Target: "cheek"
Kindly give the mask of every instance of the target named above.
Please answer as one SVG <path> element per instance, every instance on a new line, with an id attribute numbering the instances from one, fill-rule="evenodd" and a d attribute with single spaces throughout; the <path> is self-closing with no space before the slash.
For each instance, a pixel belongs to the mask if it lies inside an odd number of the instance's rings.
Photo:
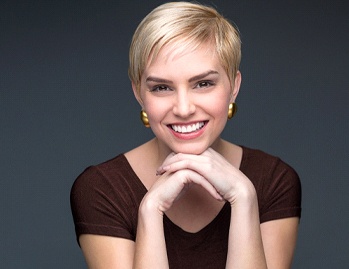
<path id="1" fill-rule="evenodd" d="M 222 117 L 226 117 L 228 113 L 228 109 L 229 103 L 228 97 L 225 95 L 220 95 L 216 97 L 213 97 L 207 101 L 205 105 L 206 109 L 210 114 L 214 115 L 219 118 Z"/>
<path id="2" fill-rule="evenodd" d="M 162 121 L 169 109 L 170 108 L 163 103 L 161 102 L 146 102 L 144 105 L 144 107 L 151 125 L 153 124 L 154 125 Z"/>
<path id="3" fill-rule="evenodd" d="M 225 104 L 227 103 L 222 103 L 220 107 L 219 108 L 217 107 L 216 113 L 218 116 L 219 117 L 224 119 L 225 120 L 227 118 L 228 114 L 228 105 Z"/>

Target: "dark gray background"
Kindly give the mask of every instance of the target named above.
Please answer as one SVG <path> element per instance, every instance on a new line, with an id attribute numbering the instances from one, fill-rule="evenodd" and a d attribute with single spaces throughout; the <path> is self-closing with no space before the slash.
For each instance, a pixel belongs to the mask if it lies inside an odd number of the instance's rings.
<path id="1" fill-rule="evenodd" d="M 104 161 L 141 143 L 152 137 L 151 131 L 143 127 L 139 119 L 139 107 L 134 99 L 127 75 L 129 43 L 135 27 L 148 12 L 163 1 L 2 1 L 0 5 L 0 203 L 0 268 L 85 268 L 83 257 L 76 243 L 69 202 L 69 192 L 74 179 L 86 166 Z M 349 11 L 347 1 L 218 1 L 201 1 L 212 4 L 238 25 L 242 34 L 243 48 L 242 74 L 243 82 L 238 100 L 239 110 L 235 118 L 229 121 L 223 136 L 236 143 L 260 149 L 281 157 L 298 171 L 303 183 L 303 211 L 297 248 L 293 268 L 349 268 L 348 246 L 349 238 L 348 159 L 349 43 L 348 39 Z"/>

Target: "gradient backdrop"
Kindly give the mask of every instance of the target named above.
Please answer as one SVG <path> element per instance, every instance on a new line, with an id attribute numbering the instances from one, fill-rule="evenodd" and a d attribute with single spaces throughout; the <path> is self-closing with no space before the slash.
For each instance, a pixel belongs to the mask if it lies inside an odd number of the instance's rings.
<path id="1" fill-rule="evenodd" d="M 153 8 L 164 1 L 25 1 L 1 0 L 0 5 L 0 222 L 0 268 L 85 268 L 85 263 L 75 238 L 69 202 L 70 187 L 78 174 L 88 165 L 99 163 L 136 146 L 152 137 L 151 131 L 143 127 L 139 119 L 139 107 L 133 96 L 127 74 L 128 60 L 128 48 L 133 31 L 142 18 Z M 242 72 L 244 81 L 238 99 L 239 111 L 235 118 L 229 122 L 223 136 L 236 143 L 263 150 L 281 157 L 298 171 L 303 185 L 303 214 L 293 268 L 317 269 L 322 268 L 349 268 L 348 246 L 349 242 L 348 112 L 349 90 L 349 10 L 347 1 L 254 1 L 250 0 L 228 1 L 200 1 L 214 5 L 225 15 L 237 24 L 242 34 L 243 48 Z"/>

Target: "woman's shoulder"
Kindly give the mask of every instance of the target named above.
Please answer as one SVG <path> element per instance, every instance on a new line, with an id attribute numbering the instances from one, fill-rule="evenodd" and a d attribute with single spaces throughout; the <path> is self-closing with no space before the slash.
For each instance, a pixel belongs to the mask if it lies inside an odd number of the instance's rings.
<path id="1" fill-rule="evenodd" d="M 136 225 L 137 208 L 146 191 L 133 173 L 124 155 L 120 154 L 115 157 L 99 164 L 87 167 L 75 180 L 72 186 L 70 194 L 70 202 L 76 230 L 77 237 L 82 234 L 96 234 L 120 237 L 134 240 L 134 236 L 133 229 Z"/>
<path id="2" fill-rule="evenodd" d="M 278 158 L 278 157 L 266 152 L 266 151 L 259 149 L 250 147 L 243 145 L 239 145 L 243 150 L 244 159 L 245 158 L 259 158 L 264 159 L 262 158 L 273 159 Z"/>
<path id="3" fill-rule="evenodd" d="M 301 183 L 297 172 L 288 164 L 278 157 L 258 149 L 254 149 L 242 146 L 243 150 L 243 158 L 241 167 L 241 171 L 251 180 L 255 187 L 257 193 L 260 212 L 260 216 L 261 222 L 263 222 L 274 219 L 287 217 L 300 216 L 301 208 Z"/>
<path id="4" fill-rule="evenodd" d="M 84 192 L 85 193 L 103 191 L 120 190 L 124 190 L 125 188 L 137 190 L 137 189 L 141 192 L 145 191 L 144 187 L 139 180 L 136 175 L 129 163 L 127 159 L 123 153 L 122 153 L 108 160 L 95 165 L 91 165 L 86 168 L 78 175 L 73 184 L 72 189 L 72 193 L 80 193 Z"/>
<path id="5" fill-rule="evenodd" d="M 112 175 L 119 174 L 126 170 L 126 171 L 130 169 L 129 165 L 126 158 L 124 154 L 120 153 L 114 157 L 105 161 L 101 162 L 100 163 L 87 166 L 80 174 L 77 178 L 78 179 L 82 179 L 87 180 L 91 178 L 95 179 L 101 177 L 108 178 Z"/>
<path id="6" fill-rule="evenodd" d="M 258 182 L 270 182 L 267 184 L 271 184 L 271 182 L 285 181 L 289 184 L 295 184 L 299 185 L 299 177 L 295 169 L 279 157 L 265 152 L 265 151 L 259 149 L 255 149 L 242 146 L 243 152 L 242 160 L 240 170 L 248 176 L 255 184 Z"/>
<path id="7" fill-rule="evenodd" d="M 266 152 L 266 151 L 259 149 L 252 148 L 241 145 L 242 151 L 243 152 L 242 159 L 242 165 L 245 166 L 249 166 L 251 165 L 255 167 L 262 166 L 260 167 L 280 166 L 284 166 L 284 167 L 289 169 L 293 169 L 290 165 L 283 161 L 280 157 Z"/>

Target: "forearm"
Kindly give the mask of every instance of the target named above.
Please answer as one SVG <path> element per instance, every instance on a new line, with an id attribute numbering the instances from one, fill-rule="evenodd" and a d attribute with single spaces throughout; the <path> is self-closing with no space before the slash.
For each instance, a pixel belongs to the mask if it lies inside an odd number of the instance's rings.
<path id="1" fill-rule="evenodd" d="M 163 216 L 161 212 L 149 201 L 143 200 L 139 209 L 137 234 L 136 243 L 134 262 L 133 269 L 158 269 L 156 268 L 163 269 L 169 268 L 166 248 L 163 225 Z"/>
<path id="2" fill-rule="evenodd" d="M 254 188 L 247 191 L 239 201 L 237 201 L 231 205 L 231 219 L 229 237 L 228 254 L 226 268 L 229 269 L 267 269 L 260 229 L 259 215 L 258 208 L 258 203 Z"/>

